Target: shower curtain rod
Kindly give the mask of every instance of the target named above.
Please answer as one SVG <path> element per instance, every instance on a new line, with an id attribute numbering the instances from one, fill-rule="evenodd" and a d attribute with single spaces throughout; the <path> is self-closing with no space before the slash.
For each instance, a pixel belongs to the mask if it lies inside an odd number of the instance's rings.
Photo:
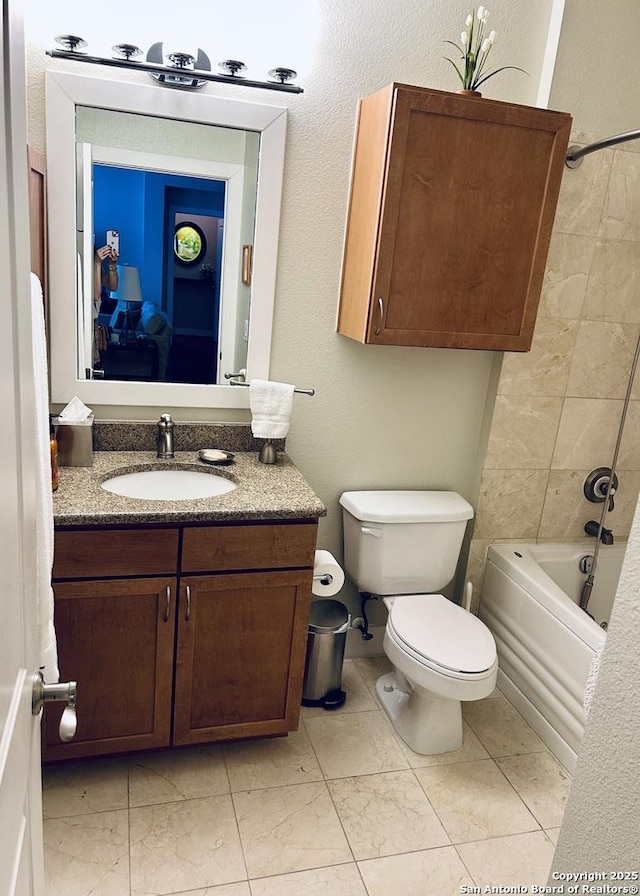
<path id="1" fill-rule="evenodd" d="M 565 163 L 569 168 L 575 168 L 581 165 L 583 157 L 596 151 L 625 142 L 636 139 L 640 139 L 640 129 L 617 135 L 595 142 L 584 147 L 576 145 L 569 146 L 566 154 Z"/>

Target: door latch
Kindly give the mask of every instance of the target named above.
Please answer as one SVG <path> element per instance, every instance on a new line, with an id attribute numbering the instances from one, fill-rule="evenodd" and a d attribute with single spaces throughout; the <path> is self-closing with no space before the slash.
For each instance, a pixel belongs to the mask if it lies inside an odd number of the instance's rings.
<path id="1" fill-rule="evenodd" d="M 42 669 L 39 669 L 35 676 L 32 699 L 32 713 L 37 716 L 47 702 L 63 702 L 67 703 L 62 715 L 59 728 L 59 737 L 64 742 L 70 742 L 76 734 L 77 726 L 76 706 L 77 688 L 77 681 L 72 681 L 63 683 L 45 684 Z"/>

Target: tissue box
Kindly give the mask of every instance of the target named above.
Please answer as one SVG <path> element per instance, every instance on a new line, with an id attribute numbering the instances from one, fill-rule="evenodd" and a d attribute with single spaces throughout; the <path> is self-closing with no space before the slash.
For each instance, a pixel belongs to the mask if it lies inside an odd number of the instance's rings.
<path id="1" fill-rule="evenodd" d="M 59 417 L 54 417 L 53 421 L 56 428 L 55 432 L 58 444 L 58 462 L 60 466 L 83 467 L 93 466 L 93 424 L 94 418 L 92 413 L 85 421 L 71 423 L 60 421 Z"/>

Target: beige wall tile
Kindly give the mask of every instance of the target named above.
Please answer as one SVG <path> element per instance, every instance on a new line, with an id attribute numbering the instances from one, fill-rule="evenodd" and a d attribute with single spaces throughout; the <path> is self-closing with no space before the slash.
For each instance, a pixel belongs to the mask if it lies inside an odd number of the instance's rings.
<path id="1" fill-rule="evenodd" d="M 539 318 L 536 325 L 531 351 L 526 353 L 505 353 L 498 390 L 499 394 L 517 395 L 521 397 L 534 395 L 555 396 L 564 396 L 578 331 L 578 322 L 574 320 L 551 318 Z"/>
<path id="2" fill-rule="evenodd" d="M 469 551 L 465 581 L 470 581 L 473 587 L 473 591 L 471 605 L 471 611 L 477 615 L 487 551 L 491 539 L 481 539 L 474 536 L 471 542 Z"/>
<path id="3" fill-rule="evenodd" d="M 609 466 L 612 459 L 622 411 L 622 401 L 590 398 L 567 398 L 564 403 L 559 425 L 556 444 L 551 464 L 552 469 L 589 470 L 601 466 Z"/>
<path id="4" fill-rule="evenodd" d="M 623 398 L 625 393 L 640 327 L 628 324 L 582 321 L 580 324 L 567 387 L 567 395 L 574 397 Z"/>
<path id="5" fill-rule="evenodd" d="M 618 470 L 640 470 L 640 402 L 632 400 L 629 405 L 623 433 L 621 447 L 617 466 Z"/>
<path id="6" fill-rule="evenodd" d="M 477 512 L 475 534 L 477 538 L 536 538 L 543 506 L 548 476 L 548 471 L 516 470 L 485 470 L 481 485 Z"/>
<path id="7" fill-rule="evenodd" d="M 593 260 L 590 271 L 582 316 L 586 320 L 599 320 L 614 322 L 640 323 L 640 303 L 638 299 L 640 292 L 640 243 L 626 241 L 601 239 L 596 242 Z"/>
<path id="8" fill-rule="evenodd" d="M 581 165 L 574 169 L 565 168 L 559 198 L 554 228 L 560 232 L 597 236 L 600 227 L 600 223 L 613 156 L 613 150 L 606 150 L 584 157 Z"/>
<path id="9" fill-rule="evenodd" d="M 552 236 L 545 273 L 538 316 L 569 319 L 581 317 L 596 240 L 592 237 L 565 233 L 555 230 Z"/>
<path id="10" fill-rule="evenodd" d="M 583 484 L 589 470 L 551 470 L 539 532 L 541 538 L 558 540 L 587 538 L 584 532 L 584 524 L 598 513 L 599 505 L 588 502 L 583 493 Z"/>
<path id="11" fill-rule="evenodd" d="M 509 395 L 498 395 L 494 409 L 493 421 L 485 461 L 485 469 L 543 469 L 549 467 L 552 455 L 562 407 L 562 398 L 538 396 L 524 397 Z"/>
<path id="12" fill-rule="evenodd" d="M 604 206 L 600 234 L 609 238 L 631 240 L 640 240 L 640 158 L 637 153 L 616 150 L 613 154 L 610 179 Z"/>
<path id="13" fill-rule="evenodd" d="M 623 471 L 618 474 L 620 484 L 614 500 L 614 511 L 608 514 L 606 526 L 612 529 L 615 539 L 627 539 L 631 528 L 640 490 L 640 471 Z M 602 505 L 591 505 L 599 507 Z"/>

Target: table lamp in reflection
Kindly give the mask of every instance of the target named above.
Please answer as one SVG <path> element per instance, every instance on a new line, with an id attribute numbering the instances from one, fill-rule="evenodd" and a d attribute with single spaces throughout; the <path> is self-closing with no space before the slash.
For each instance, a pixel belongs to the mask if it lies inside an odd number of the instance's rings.
<path id="1" fill-rule="evenodd" d="M 135 311 L 140 309 L 143 301 L 139 271 L 137 267 L 125 264 L 117 264 L 118 276 L 118 289 L 111 294 L 117 300 L 117 304 L 113 312 L 110 323 L 111 331 L 120 332 L 120 341 L 132 341 L 136 339 L 136 330 L 131 317 Z"/>

